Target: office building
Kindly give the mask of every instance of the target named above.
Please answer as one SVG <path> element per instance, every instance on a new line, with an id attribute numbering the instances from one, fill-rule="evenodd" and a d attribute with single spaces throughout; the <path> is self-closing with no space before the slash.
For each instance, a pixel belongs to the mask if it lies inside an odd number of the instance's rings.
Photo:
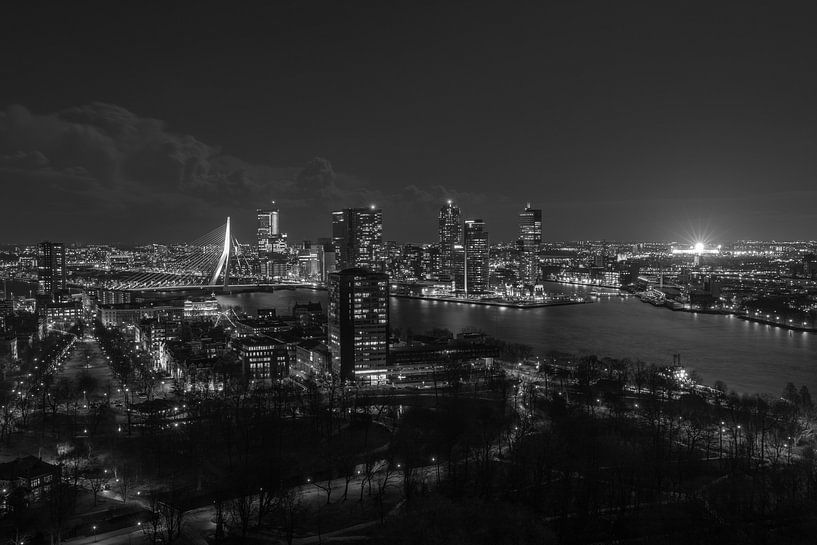
<path id="1" fill-rule="evenodd" d="M 538 252 L 541 248 L 542 234 L 542 209 L 532 209 L 529 202 L 526 207 L 519 215 L 519 237 L 517 242 L 520 253 L 519 260 L 519 279 L 525 284 L 533 284 L 540 280 L 540 272 Z"/>
<path id="2" fill-rule="evenodd" d="M 290 360 L 289 353 L 285 342 L 266 336 L 261 335 L 240 338 L 233 341 L 233 346 L 242 364 L 242 372 L 244 377 L 254 380 L 269 380 L 280 379 L 288 376 Z"/>
<path id="3" fill-rule="evenodd" d="M 488 234 L 486 230 L 484 221 L 480 219 L 466 220 L 463 227 L 463 243 L 454 247 L 456 266 L 455 288 L 459 291 L 469 294 L 478 294 L 486 292 L 489 286 L 489 249 Z"/>
<path id="4" fill-rule="evenodd" d="M 532 209 L 529 202 L 523 211 L 519 213 L 519 241 L 522 250 L 526 252 L 536 252 L 541 248 L 542 236 L 542 209 Z"/>
<path id="5" fill-rule="evenodd" d="M 38 295 L 53 297 L 55 293 L 66 288 L 65 252 L 63 243 L 43 241 L 38 246 L 37 264 L 38 280 Z"/>
<path id="6" fill-rule="evenodd" d="M 272 243 L 270 240 L 276 238 L 279 234 L 279 211 L 277 207 L 273 207 L 268 209 L 257 209 L 257 221 L 256 244 L 256 249 L 259 255 L 268 252 Z"/>
<path id="7" fill-rule="evenodd" d="M 359 268 L 355 268 L 329 274 L 328 293 L 329 304 L 328 315 L 328 338 L 332 361 L 332 370 L 345 380 L 358 380 L 368 383 L 380 383 L 385 379 L 388 351 L 389 325 L 389 292 L 388 275 L 381 273 L 375 273 Z"/>
<path id="8" fill-rule="evenodd" d="M 438 278 L 442 281 L 449 282 L 453 280 L 455 273 L 455 256 L 454 247 L 462 242 L 462 221 L 460 208 L 456 206 L 449 200 L 446 205 L 440 209 L 438 226 L 439 242 L 439 255 Z"/>
<path id="9" fill-rule="evenodd" d="M 50 303 L 41 309 L 45 320 L 47 324 L 74 324 L 83 318 L 83 310 L 81 302 L 61 302 L 59 303 Z"/>
<path id="10" fill-rule="evenodd" d="M 328 348 L 324 343 L 317 340 L 304 340 L 299 342 L 296 348 L 296 365 L 290 367 L 290 374 L 298 376 L 302 378 L 319 377 L 326 375 L 331 365 L 331 354 Z"/>
<path id="11" fill-rule="evenodd" d="M 208 321 L 217 319 L 220 313 L 220 307 L 218 301 L 213 297 L 208 298 L 194 299 L 186 299 L 183 304 L 183 316 L 188 320 L 203 320 Z"/>
<path id="12" fill-rule="evenodd" d="M 332 212 L 332 241 L 335 251 L 337 270 L 341 270 L 349 268 L 360 268 L 372 271 L 383 271 L 382 211 L 373 206 L 369 208 L 353 208 Z"/>

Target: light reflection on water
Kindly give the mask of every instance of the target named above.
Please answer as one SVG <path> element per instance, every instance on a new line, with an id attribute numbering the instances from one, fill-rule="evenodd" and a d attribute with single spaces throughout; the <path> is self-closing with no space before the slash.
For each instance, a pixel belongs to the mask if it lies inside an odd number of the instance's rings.
<path id="1" fill-rule="evenodd" d="M 812 392 L 817 392 L 817 335 L 790 331 L 729 316 L 676 312 L 642 303 L 637 298 L 600 297 L 594 304 L 550 307 L 534 309 L 516 309 L 444 302 L 391 298 L 391 327 L 420 333 L 436 327 L 459 331 L 466 328 L 475 328 L 507 341 L 531 344 L 536 354 L 554 350 L 604 356 L 639 358 L 649 362 L 671 364 L 674 354 L 680 353 L 684 365 L 694 369 L 710 384 L 719 379 L 740 392 L 759 392 L 780 393 L 787 381 L 807 385 Z M 280 314 L 289 314 L 295 302 L 320 301 L 326 306 L 326 292 L 310 290 L 283 290 L 273 293 L 249 293 L 218 297 L 222 304 L 237 305 L 252 313 L 258 308 L 276 308 Z M 568 293 L 588 294 L 587 288 L 551 285 L 551 289 Z"/>

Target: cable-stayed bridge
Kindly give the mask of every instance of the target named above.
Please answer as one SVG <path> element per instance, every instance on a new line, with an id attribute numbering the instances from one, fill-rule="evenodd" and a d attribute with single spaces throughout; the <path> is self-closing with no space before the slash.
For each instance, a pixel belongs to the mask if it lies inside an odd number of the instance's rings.
<path id="1" fill-rule="evenodd" d="M 209 286 L 230 286 L 230 273 L 238 267 L 246 267 L 247 271 L 251 270 L 248 262 L 242 254 L 239 243 L 232 235 L 230 227 L 230 217 L 225 223 L 189 243 L 174 246 L 171 254 L 162 257 L 161 262 L 126 271 L 118 280 L 114 281 L 110 287 L 115 289 L 136 290 L 164 288 L 191 288 Z"/>

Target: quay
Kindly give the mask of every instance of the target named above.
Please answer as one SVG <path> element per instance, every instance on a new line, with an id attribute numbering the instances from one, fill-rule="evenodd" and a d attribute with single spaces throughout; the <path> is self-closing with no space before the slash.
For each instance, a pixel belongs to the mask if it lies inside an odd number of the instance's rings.
<path id="1" fill-rule="evenodd" d="M 592 303 L 591 301 L 581 300 L 562 300 L 533 302 L 524 302 L 508 301 L 485 299 L 475 300 L 464 298 L 440 296 L 410 295 L 408 294 L 391 294 L 392 297 L 408 299 L 413 299 L 434 301 L 476 305 L 491 306 L 520 309 L 526 309 L 547 307 L 554 306 L 561 306 Z"/>

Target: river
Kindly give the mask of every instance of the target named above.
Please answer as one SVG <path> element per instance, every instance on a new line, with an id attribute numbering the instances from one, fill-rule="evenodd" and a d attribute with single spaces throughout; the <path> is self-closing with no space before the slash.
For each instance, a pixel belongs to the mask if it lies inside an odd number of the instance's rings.
<path id="1" fill-rule="evenodd" d="M 505 341 L 528 344 L 539 354 L 554 350 L 619 358 L 628 357 L 658 364 L 671 364 L 674 354 L 680 354 L 683 365 L 698 372 L 708 385 L 722 379 L 730 389 L 745 393 L 780 393 L 787 382 L 808 386 L 811 393 L 817 393 L 817 335 L 790 331 L 729 316 L 676 312 L 646 304 L 633 297 L 609 296 L 598 299 L 593 304 L 520 309 L 396 298 L 391 299 L 390 327 L 420 333 L 436 327 L 459 331 L 465 328 L 476 328 Z M 297 289 L 265 293 L 247 293 L 218 297 L 222 304 L 237 306 L 252 314 L 258 308 L 276 308 L 280 314 L 289 314 L 295 302 L 320 301 L 326 309 L 326 291 Z M 589 295 L 589 288 L 551 285 L 556 291 Z"/>
<path id="2" fill-rule="evenodd" d="M 765 392 L 776 394 L 781 392 L 786 382 L 793 382 L 798 386 L 805 384 L 813 394 L 817 392 L 817 334 L 790 331 L 727 316 L 677 312 L 643 303 L 637 299 L 613 296 L 599 298 L 592 304 L 522 309 L 391 298 L 391 327 L 420 333 L 436 327 L 459 331 L 465 328 L 476 328 L 503 340 L 530 345 L 538 355 L 553 350 L 602 356 L 639 358 L 645 361 L 660 364 L 672 363 L 674 353 L 681 355 L 683 365 L 696 370 L 709 385 L 720 379 L 731 389 L 746 393 Z M 276 308 L 281 315 L 290 314 L 295 302 L 320 301 L 326 309 L 326 291 L 297 289 L 218 296 L 222 304 L 240 307 L 251 314 L 259 308 Z M 6 285 L 9 292 L 28 295 L 28 289 L 36 290 L 36 284 L 11 281 Z M 549 284 L 549 289 L 589 296 L 590 288 Z"/>

